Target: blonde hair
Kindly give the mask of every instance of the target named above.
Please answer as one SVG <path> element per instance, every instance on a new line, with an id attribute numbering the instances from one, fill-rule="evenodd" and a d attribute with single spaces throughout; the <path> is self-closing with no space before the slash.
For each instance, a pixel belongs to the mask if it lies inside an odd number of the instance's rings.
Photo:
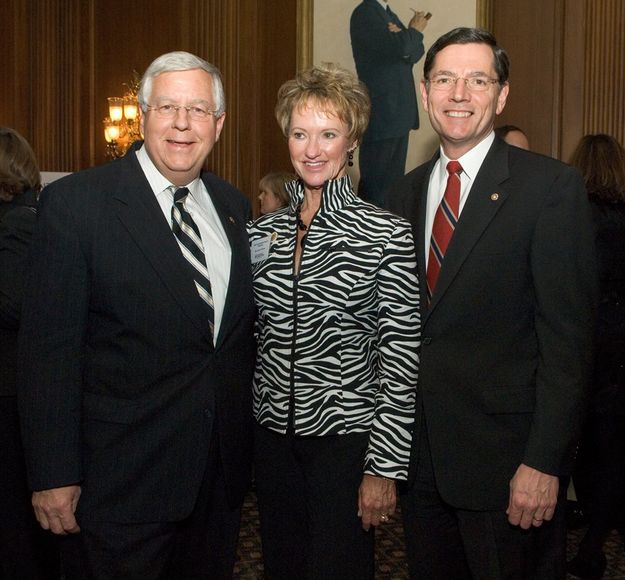
<path id="1" fill-rule="evenodd" d="M 297 179 L 297 176 L 291 173 L 285 172 L 273 172 L 267 174 L 260 179 L 259 184 L 259 191 L 269 191 L 274 194 L 279 201 L 282 207 L 287 205 L 289 201 L 289 195 L 285 187 L 286 183 Z"/>
<path id="2" fill-rule="evenodd" d="M 352 141 L 360 141 L 368 125 L 371 106 L 369 96 L 365 85 L 352 73 L 332 63 L 325 63 L 299 72 L 295 78 L 284 83 L 278 91 L 278 98 L 275 110 L 275 115 L 284 135 L 288 136 L 292 112 L 297 109 L 301 109 L 310 104 L 318 107 L 323 111 L 337 116 L 348 128 L 348 139 Z"/>

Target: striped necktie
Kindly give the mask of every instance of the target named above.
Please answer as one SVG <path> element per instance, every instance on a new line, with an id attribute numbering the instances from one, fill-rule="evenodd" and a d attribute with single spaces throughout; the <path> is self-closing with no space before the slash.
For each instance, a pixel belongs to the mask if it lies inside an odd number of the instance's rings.
<path id="1" fill-rule="evenodd" d="M 174 190 L 171 214 L 172 220 L 172 230 L 178 241 L 184 257 L 192 267 L 192 271 L 197 291 L 207 307 L 207 313 L 210 330 L 212 336 L 214 328 L 214 306 L 210 282 L 205 260 L 204 249 L 199 230 L 192 218 L 185 208 L 184 203 L 189 192 L 188 188 L 184 187 Z M 170 190 L 174 189 L 173 185 Z"/>
<path id="2" fill-rule="evenodd" d="M 448 178 L 444 195 L 435 215 L 432 231 L 426 279 L 427 278 L 428 299 L 432 296 L 438 279 L 444 257 L 456 226 L 459 214 L 460 188 L 461 184 L 459 174 L 463 171 L 459 161 L 451 161 L 447 164 Z"/>

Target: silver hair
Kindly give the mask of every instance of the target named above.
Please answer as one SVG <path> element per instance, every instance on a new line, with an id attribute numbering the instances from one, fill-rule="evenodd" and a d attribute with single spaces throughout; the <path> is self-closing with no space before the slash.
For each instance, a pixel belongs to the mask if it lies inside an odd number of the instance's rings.
<path id="1" fill-rule="evenodd" d="M 214 104 L 216 111 L 216 117 L 220 117 L 226 110 L 225 97 L 221 75 L 219 69 L 210 63 L 199 57 L 190 53 L 182 51 L 176 51 L 161 55 L 152 62 L 146 70 L 141 80 L 138 95 L 138 100 L 143 112 L 146 112 L 151 95 L 152 85 L 153 79 L 159 75 L 166 72 L 183 71 L 199 69 L 203 70 L 211 76 L 212 81 Z"/>

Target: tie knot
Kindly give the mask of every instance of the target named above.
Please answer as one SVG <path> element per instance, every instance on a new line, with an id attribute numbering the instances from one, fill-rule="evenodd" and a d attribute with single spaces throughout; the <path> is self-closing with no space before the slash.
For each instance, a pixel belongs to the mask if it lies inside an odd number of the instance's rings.
<path id="1" fill-rule="evenodd" d="M 462 168 L 461 164 L 457 161 L 449 161 L 446 167 L 447 170 L 450 175 L 458 174 L 458 173 L 462 172 Z"/>
<path id="2" fill-rule="evenodd" d="M 184 201 L 189 192 L 188 188 L 184 187 L 180 188 L 179 188 L 174 191 L 174 195 L 173 197 L 174 203 L 184 203 Z"/>

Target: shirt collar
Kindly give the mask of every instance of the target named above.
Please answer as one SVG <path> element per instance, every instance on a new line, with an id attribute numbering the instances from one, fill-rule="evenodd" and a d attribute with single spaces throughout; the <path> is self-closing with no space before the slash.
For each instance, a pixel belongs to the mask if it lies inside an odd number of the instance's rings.
<path id="1" fill-rule="evenodd" d="M 171 182 L 161 174 L 154 164 L 143 145 L 136 153 L 137 158 L 149 184 L 155 195 L 158 195 L 168 188 L 172 186 Z M 199 177 L 184 186 L 189 189 L 190 195 L 193 197 L 197 197 L 197 189 L 200 180 Z M 173 186 L 177 188 L 179 186 Z"/>
<path id="2" fill-rule="evenodd" d="M 493 130 L 483 140 L 458 159 L 462 167 L 462 172 L 472 181 L 474 180 L 494 140 L 495 134 Z M 440 170 L 442 174 L 442 178 L 447 179 L 447 172 L 446 168 L 447 164 L 451 159 L 447 157 L 441 146 L 440 151 Z"/>

